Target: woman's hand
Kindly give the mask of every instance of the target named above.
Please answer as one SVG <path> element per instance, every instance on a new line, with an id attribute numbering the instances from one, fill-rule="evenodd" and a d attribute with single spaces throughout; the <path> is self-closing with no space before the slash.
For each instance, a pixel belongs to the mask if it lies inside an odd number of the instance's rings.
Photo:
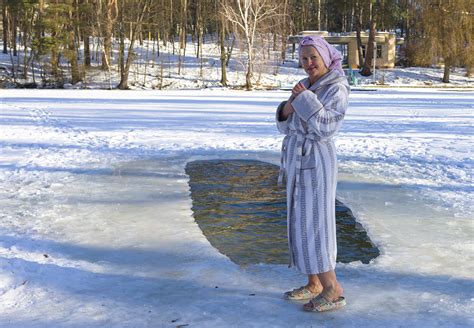
<path id="1" fill-rule="evenodd" d="M 302 92 L 308 89 L 304 88 L 306 87 L 301 83 L 299 83 L 295 85 L 292 90 L 292 94 L 293 98 L 295 98 Z"/>
<path id="2" fill-rule="evenodd" d="M 292 90 L 292 95 L 283 108 L 283 109 L 280 113 L 280 115 L 279 120 L 282 121 L 286 120 L 291 113 L 295 112 L 295 111 L 291 103 L 300 93 L 306 90 L 307 90 L 303 84 L 301 83 L 297 83 Z"/>

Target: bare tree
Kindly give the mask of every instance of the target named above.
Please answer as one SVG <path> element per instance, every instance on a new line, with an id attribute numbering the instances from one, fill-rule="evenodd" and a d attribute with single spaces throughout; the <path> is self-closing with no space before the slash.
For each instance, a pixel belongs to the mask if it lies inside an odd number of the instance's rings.
<path id="1" fill-rule="evenodd" d="M 35 53 L 32 43 L 34 36 L 33 32 L 34 30 L 34 21 L 38 14 L 36 6 L 26 1 L 21 3 L 21 18 L 19 22 L 20 31 L 22 32 L 22 38 L 21 36 L 23 52 L 23 79 L 27 80 L 28 76 L 28 71 L 29 67 L 33 60 Z"/>
<path id="2" fill-rule="evenodd" d="M 150 5 L 153 0 L 138 0 L 138 3 L 133 4 L 134 8 L 128 8 L 128 12 L 131 13 L 131 21 L 133 21 L 132 27 L 130 29 L 130 37 L 126 60 L 125 59 L 125 26 L 126 22 L 124 17 L 125 11 L 125 0 L 120 0 L 119 16 L 120 24 L 120 77 L 121 77 L 119 85 L 117 87 L 120 89 L 128 89 L 128 78 L 131 65 L 135 57 L 133 50 L 134 44 L 138 35 L 139 35 L 141 29 L 142 23 Z"/>
<path id="3" fill-rule="evenodd" d="M 370 6 L 370 15 L 371 13 L 370 22 L 369 35 L 368 42 L 366 46 L 365 60 L 360 72 L 360 74 L 364 76 L 368 76 L 372 75 L 372 71 L 373 63 L 376 59 L 374 56 L 375 38 L 376 29 L 378 12 L 379 12 L 377 3 L 372 3 L 371 1 Z"/>
<path id="4" fill-rule="evenodd" d="M 187 16 L 187 0 L 180 0 L 180 13 L 179 36 L 179 49 L 178 70 L 178 74 L 181 74 L 181 71 L 183 63 L 185 58 L 186 48 L 186 38 Z"/>
<path id="5" fill-rule="evenodd" d="M 225 1 L 221 0 L 220 3 L 222 8 L 230 22 L 232 22 L 236 29 L 242 34 L 245 47 L 247 52 L 246 75 L 246 82 L 245 86 L 247 90 L 251 90 L 253 86 L 252 83 L 254 60 L 255 48 L 255 41 L 260 29 L 264 27 L 264 22 L 277 13 L 278 7 L 272 0 L 231 0 Z"/>
<path id="6" fill-rule="evenodd" d="M 102 70 L 110 71 L 110 63 L 112 43 L 112 37 L 113 27 L 115 22 L 117 18 L 117 0 L 99 0 L 99 8 L 100 12 L 105 14 L 102 34 L 103 36 L 103 42 L 102 65 Z"/>
<path id="7" fill-rule="evenodd" d="M 9 29 L 8 18 L 9 14 L 7 2 L 6 1 L 2 1 L 2 19 L 3 39 L 3 53 L 6 54 L 8 53 L 8 48 L 7 50 L 8 44 L 8 33 Z"/>
<path id="8" fill-rule="evenodd" d="M 227 69 L 226 71 L 227 58 L 225 44 L 225 19 L 224 14 L 221 13 L 220 17 L 219 18 L 219 37 L 220 49 L 221 71 L 221 78 L 220 82 L 222 86 L 227 86 Z"/>
<path id="9" fill-rule="evenodd" d="M 68 59 L 71 66 L 71 72 L 72 84 L 76 84 L 78 82 L 83 80 L 80 73 L 77 52 L 78 47 L 76 42 L 75 27 L 78 23 L 73 14 L 79 10 L 77 10 L 78 4 L 76 2 L 67 7 L 67 14 L 69 19 L 66 25 L 67 33 L 66 37 L 67 41 L 67 50 L 66 54 Z"/>
<path id="10" fill-rule="evenodd" d="M 91 0 L 81 0 L 80 4 L 78 16 L 79 16 L 79 24 L 78 28 L 80 29 L 80 33 L 77 33 L 82 35 L 83 44 L 84 48 L 84 63 L 85 67 L 90 67 L 91 65 L 90 37 L 93 33 L 93 24 L 90 25 L 91 17 L 94 17 L 93 4 L 89 2 Z M 92 19 L 93 23 L 97 19 Z"/>
<path id="11" fill-rule="evenodd" d="M 361 2 L 363 0 L 355 0 L 355 11 L 356 15 L 355 20 L 356 38 L 357 42 L 357 50 L 359 63 L 359 67 L 361 67 L 363 62 L 364 62 L 364 58 L 362 50 L 362 43 L 361 36 L 362 20 L 363 10 Z"/>
<path id="12" fill-rule="evenodd" d="M 281 52 L 280 56 L 281 62 L 284 62 L 286 58 L 286 54 L 287 38 L 288 34 L 291 32 L 290 21 L 291 23 L 290 16 L 290 11 L 289 0 L 283 0 L 283 3 L 281 7 Z"/>

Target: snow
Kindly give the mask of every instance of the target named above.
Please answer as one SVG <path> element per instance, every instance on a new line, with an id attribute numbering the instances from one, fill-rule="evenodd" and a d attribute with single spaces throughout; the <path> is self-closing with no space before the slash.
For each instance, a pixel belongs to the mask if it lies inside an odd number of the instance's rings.
<path id="1" fill-rule="evenodd" d="M 183 169 L 189 160 L 217 158 L 258 159 L 278 164 L 281 139 L 274 124 L 274 111 L 277 104 L 288 96 L 288 91 L 233 91 L 224 89 L 149 91 L 62 90 L 1 90 L 0 139 L 0 327 L 175 327 L 188 325 L 194 327 L 465 327 L 474 325 L 474 255 L 472 209 L 474 94 L 472 90 L 406 89 L 383 88 L 376 91 L 352 91 L 348 115 L 337 139 L 340 168 L 338 195 L 352 210 L 383 254 L 367 266 L 361 263 L 338 264 L 337 273 L 345 289 L 348 306 L 339 312 L 320 314 L 302 312 L 300 303 L 291 303 L 280 298 L 283 292 L 304 283 L 305 277 L 283 265 L 260 264 L 240 268 L 211 246 L 194 221 L 187 177 Z"/>
<path id="2" fill-rule="evenodd" d="M 188 39 L 183 66 L 178 74 L 178 55 L 172 52 L 180 47 L 169 42 L 165 45 L 160 41 L 160 54 L 156 53 L 157 43 L 144 40 L 142 45 L 135 43 L 134 49 L 135 63 L 130 67 L 129 82 L 130 88 L 140 90 L 160 89 L 173 90 L 190 89 L 221 88 L 220 49 L 215 36 L 206 36 L 203 48 L 203 58 L 197 58 L 196 53 L 198 48 L 195 40 Z M 444 67 L 396 67 L 392 69 L 376 69 L 374 76 L 364 77 L 354 70 L 358 88 L 385 87 L 426 87 L 449 88 L 474 88 L 474 77 L 467 77 L 465 68 L 455 68 L 450 74 L 450 83 L 442 83 Z M 280 59 L 280 50 L 273 51 L 273 37 L 259 40 L 260 44 L 256 50 L 253 82 L 256 89 L 273 89 L 290 88 L 301 79 L 305 77 L 305 72 L 298 67 L 297 53 L 292 53 L 291 45 L 287 46 L 286 58 L 283 64 Z M 93 55 L 92 65 L 85 73 L 85 80 L 74 85 L 70 84 L 70 69 L 65 58 L 61 58 L 63 76 L 65 80 L 63 87 L 67 89 L 99 89 L 114 88 L 120 83 L 120 75 L 118 69 L 118 43 L 114 43 L 112 60 L 113 66 L 111 71 L 101 71 L 100 54 Z M 233 89 L 242 89 L 245 84 L 246 64 L 247 55 L 237 40 L 227 70 L 228 86 Z M 28 72 L 28 80 L 19 79 L 23 69 L 23 52 L 20 48 L 17 58 L 0 52 L 0 86 L 11 86 L 12 60 L 16 67 L 18 83 L 33 82 L 32 67 Z M 41 85 L 41 75 L 45 73 L 39 68 L 39 63 L 35 62 L 35 82 Z M 40 63 L 46 68 L 49 64 L 49 57 L 41 56 Z M 93 48 L 98 49 L 97 40 Z M 55 85 L 49 80 L 49 86 Z"/>

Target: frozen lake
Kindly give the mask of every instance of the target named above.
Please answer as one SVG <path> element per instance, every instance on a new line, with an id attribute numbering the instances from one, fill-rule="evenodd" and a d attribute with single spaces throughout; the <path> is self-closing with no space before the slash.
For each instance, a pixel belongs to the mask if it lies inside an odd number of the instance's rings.
<path id="1" fill-rule="evenodd" d="M 305 278 L 283 265 L 263 264 L 240 268 L 211 246 L 193 219 L 188 177 L 184 170 L 187 162 L 203 159 L 253 159 L 278 164 L 281 138 L 274 125 L 274 111 L 277 104 L 288 96 L 288 92 L 242 92 L 219 90 L 189 91 L 169 91 L 1 90 L 0 139 L 0 327 L 174 327 L 187 324 L 191 327 L 307 327 L 311 326 L 378 327 L 464 327 L 473 325 L 474 299 L 474 236 L 472 186 L 473 158 L 474 92 L 427 89 L 385 89 L 372 92 L 352 92 L 347 117 L 337 140 L 340 168 L 338 197 L 349 206 L 382 253 L 370 265 L 359 262 L 339 264 L 337 270 L 349 305 L 339 312 L 320 315 L 304 313 L 300 304 L 286 302 L 280 297 L 284 291 L 302 284 Z M 151 158 L 158 165 L 149 166 Z"/>

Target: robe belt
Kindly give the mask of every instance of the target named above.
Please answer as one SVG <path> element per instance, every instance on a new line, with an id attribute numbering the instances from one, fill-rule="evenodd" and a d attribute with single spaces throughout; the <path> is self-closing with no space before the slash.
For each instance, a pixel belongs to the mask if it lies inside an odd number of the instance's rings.
<path id="1" fill-rule="evenodd" d="M 295 165 L 296 169 L 295 176 L 295 196 L 297 196 L 300 182 L 301 165 L 302 161 L 303 155 L 310 155 L 313 146 L 313 142 L 306 142 L 307 140 L 314 141 L 319 141 L 323 139 L 314 134 L 303 134 L 293 130 L 290 130 L 289 134 L 285 136 L 282 145 L 280 163 L 280 168 L 278 180 L 278 185 L 281 185 L 287 169 L 287 153 L 289 141 L 291 136 L 296 136 L 297 139 L 296 144 L 296 158 Z"/>

